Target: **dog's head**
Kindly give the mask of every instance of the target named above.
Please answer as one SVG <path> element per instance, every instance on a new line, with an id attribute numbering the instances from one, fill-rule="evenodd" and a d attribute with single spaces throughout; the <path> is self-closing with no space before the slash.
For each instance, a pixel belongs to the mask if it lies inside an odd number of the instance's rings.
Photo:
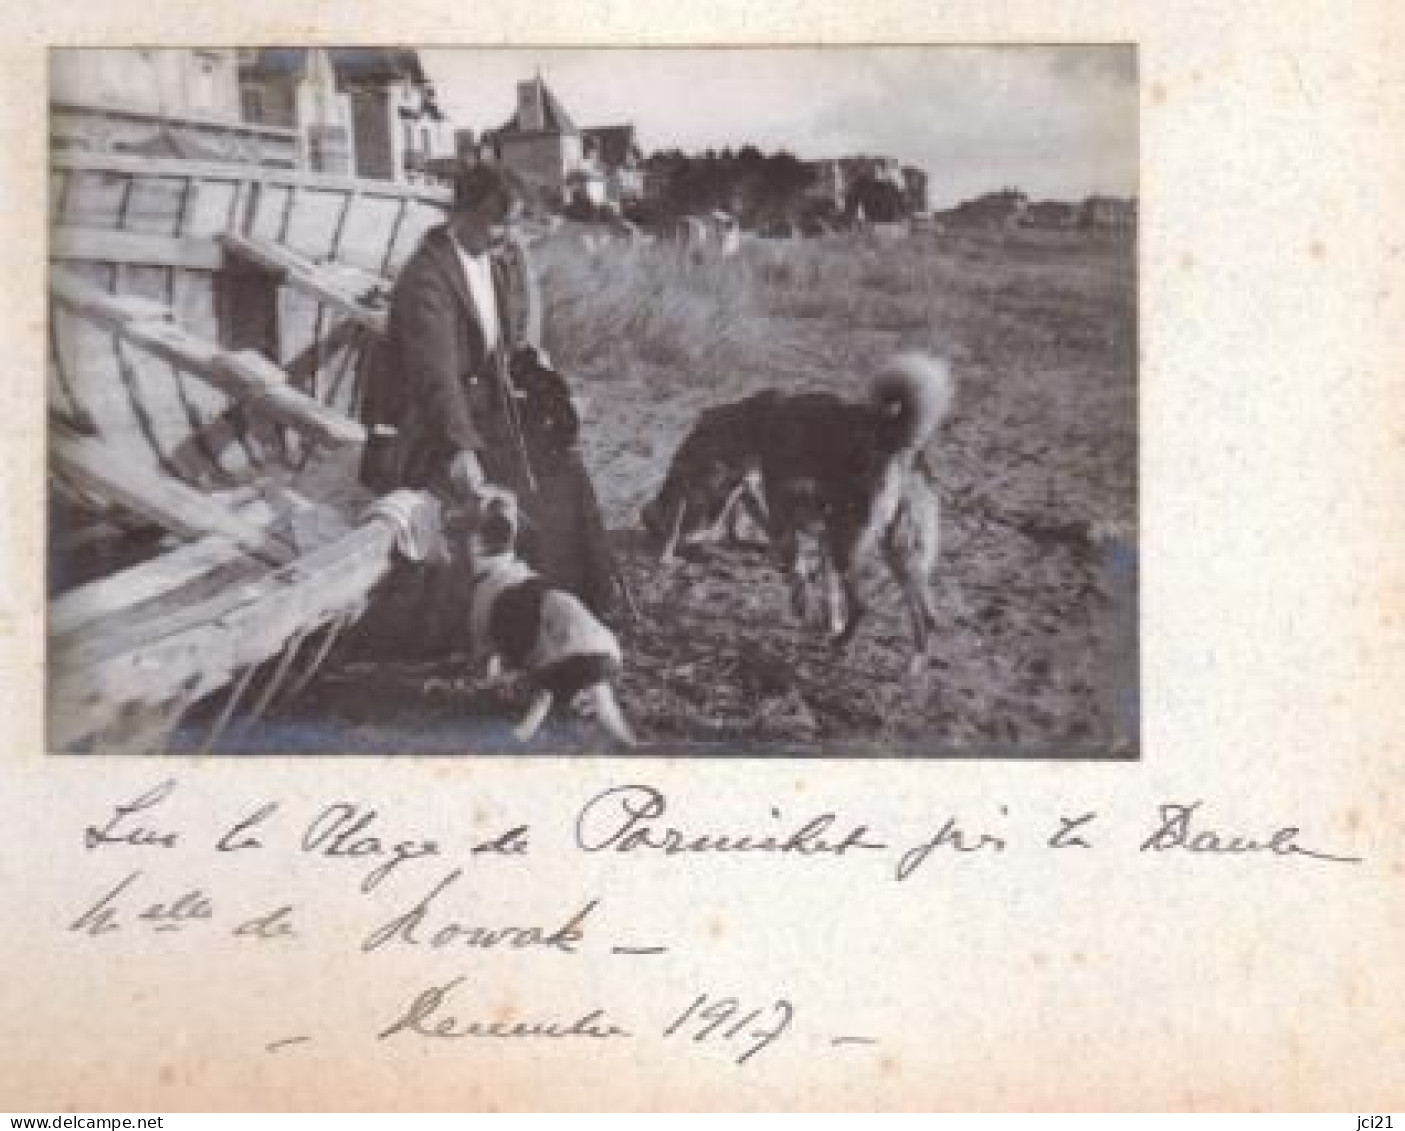
<path id="1" fill-rule="evenodd" d="M 652 544 L 667 558 L 678 548 L 713 532 L 745 478 L 757 470 L 760 456 L 757 436 L 764 433 L 765 414 L 778 397 L 769 391 L 736 403 L 704 411 L 673 457 L 667 475 L 655 497 L 642 508 L 641 519 Z"/>
<path id="2" fill-rule="evenodd" d="M 510 555 L 515 551 L 520 519 L 516 497 L 509 491 L 490 487 L 482 490 L 470 503 L 465 517 L 470 539 L 470 553 L 476 557 Z"/>
<path id="3" fill-rule="evenodd" d="M 685 444 L 673 460 L 664 482 L 655 497 L 642 508 L 641 517 L 652 546 L 667 558 L 680 546 L 696 541 L 712 532 L 722 518 L 729 502 L 748 473 L 754 470 L 755 461 L 732 452 L 714 450 L 706 445 Z"/>

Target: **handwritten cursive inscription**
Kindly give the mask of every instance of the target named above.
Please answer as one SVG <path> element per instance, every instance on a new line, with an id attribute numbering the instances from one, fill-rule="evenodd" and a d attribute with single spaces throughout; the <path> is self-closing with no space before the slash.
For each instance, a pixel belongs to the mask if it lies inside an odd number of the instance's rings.
<path id="1" fill-rule="evenodd" d="M 614 785 L 558 809 L 554 827 L 535 811 L 474 815 L 472 835 L 444 808 L 440 827 L 401 826 L 364 801 L 320 799 L 296 811 L 288 799 L 249 798 L 204 826 L 178 826 L 167 811 L 178 784 L 170 779 L 103 809 L 72 850 L 98 873 L 81 914 L 66 923 L 70 939 L 121 956 L 124 943 L 160 938 L 162 959 L 204 954 L 201 941 L 218 937 L 238 951 L 308 950 L 338 967 L 336 975 L 378 993 L 386 960 L 363 957 L 382 950 L 431 967 L 378 1003 L 358 1033 L 368 1044 L 396 1040 L 415 1054 L 440 1041 L 534 1041 L 546 1044 L 639 1040 L 674 1055 L 684 1050 L 742 1067 L 783 1043 L 802 1042 L 856 1058 L 891 1034 L 865 1031 L 863 995 L 847 1001 L 842 1029 L 788 986 L 797 962 L 813 962 L 814 921 L 778 919 L 776 907 L 711 877 L 726 910 L 707 921 L 648 908 L 648 924 L 627 921 L 632 905 L 615 893 L 654 898 L 658 889 L 618 882 L 619 855 L 663 860 L 695 877 L 749 866 L 802 874 L 844 857 L 856 882 L 864 871 L 876 900 L 898 882 L 911 899 L 959 868 L 993 876 L 1015 855 L 1044 852 L 1048 871 L 1110 853 L 1150 876 L 1166 871 L 1168 852 L 1210 886 L 1225 870 L 1309 870 L 1302 860 L 1358 864 L 1361 858 L 1323 850 L 1320 837 L 1264 821 L 1254 834 L 1227 830 L 1202 800 L 1145 805 L 1131 831 L 1094 809 L 1011 812 L 988 799 L 981 818 L 934 806 L 911 828 L 887 808 L 882 822 L 811 810 L 793 817 L 768 804 L 750 816 L 705 825 L 680 819 L 662 790 L 644 783 Z M 569 971 L 580 985 L 628 986 L 627 999 L 592 990 L 578 1010 L 547 994 L 542 955 L 610 955 L 607 961 Z M 514 913 L 486 902 L 486 893 L 523 885 L 530 879 L 559 901 L 544 915 Z M 497 994 L 513 993 L 512 1009 L 488 1009 L 474 993 L 477 975 L 448 976 L 479 961 Z M 265 1047 L 272 1053 L 324 1037 L 275 1017 Z M 562 873 L 550 852 L 572 854 L 583 890 L 555 894 Z M 255 894 L 223 887 L 245 859 L 257 865 Z M 747 961 L 745 989 L 727 990 L 737 973 L 727 961 Z M 709 980 L 674 996 L 680 980 L 709 970 Z M 318 873 L 313 887 L 289 888 L 297 872 Z M 197 871 L 201 856 L 222 865 L 208 874 Z M 780 937 L 795 946 L 741 946 Z M 843 908 L 832 934 L 842 935 Z"/>
<path id="2" fill-rule="evenodd" d="M 419 993 L 399 1017 L 376 1035 L 379 1041 L 407 1032 L 425 1037 L 447 1039 L 480 1038 L 521 1039 L 560 1039 L 583 1038 L 594 1040 L 607 1040 L 632 1036 L 627 1030 L 611 1021 L 603 1008 L 596 1008 L 573 1019 L 543 1018 L 516 1021 L 475 1019 L 463 1020 L 445 1011 L 449 998 L 467 979 L 460 975 L 441 985 L 431 986 Z"/>
<path id="3" fill-rule="evenodd" d="M 452 946 L 486 949 L 542 949 L 573 953 L 584 938 L 586 921 L 598 905 L 598 900 L 591 901 L 562 925 L 553 930 L 535 926 L 493 926 L 469 925 L 453 919 L 440 919 L 433 928 L 429 924 L 433 905 L 440 895 L 456 883 L 462 877 L 462 869 L 455 869 L 436 884 L 434 888 L 408 910 L 395 916 L 371 932 L 361 944 L 362 951 L 369 953 L 393 942 L 413 946 L 427 945 L 434 950 Z"/>
<path id="4" fill-rule="evenodd" d="M 103 846 L 120 845 L 135 847 L 150 847 L 173 848 L 178 840 L 178 833 L 157 831 L 137 823 L 133 819 L 139 814 L 154 810 L 172 794 L 176 785 L 175 780 L 167 780 L 130 801 L 117 804 L 105 824 L 100 827 L 91 824 L 85 831 L 85 845 L 90 851 Z"/>
<path id="5" fill-rule="evenodd" d="M 829 855 L 842 856 L 851 850 L 882 850 L 887 846 L 870 839 L 867 825 L 854 825 L 838 839 L 829 833 L 838 819 L 834 813 L 819 814 L 788 832 L 745 833 L 684 831 L 674 827 L 655 824 L 667 811 L 667 801 L 662 793 L 649 785 L 633 784 L 610 788 L 592 798 L 581 811 L 576 822 L 576 844 L 585 853 L 612 850 L 622 853 L 641 851 L 659 852 L 665 855 L 724 853 L 770 853 L 799 856 Z M 772 818 L 780 820 L 779 810 L 771 809 Z"/>
<path id="6" fill-rule="evenodd" d="M 440 854 L 438 844 L 432 840 L 411 838 L 398 841 L 387 840 L 370 831 L 378 818 L 377 812 L 349 802 L 338 802 L 328 806 L 309 824 L 302 838 L 302 847 L 305 852 L 316 853 L 328 858 L 345 858 L 381 861 L 363 879 L 360 890 L 369 892 L 396 868 L 407 861 Z"/>
<path id="7" fill-rule="evenodd" d="M 1198 800 L 1189 804 L 1165 804 L 1159 807 L 1161 825 L 1141 844 L 1141 852 L 1181 849 L 1191 853 L 1222 854 L 1267 853 L 1276 856 L 1304 856 L 1319 860 L 1342 863 L 1359 863 L 1362 858 L 1332 854 L 1304 847 L 1296 842 L 1302 831 L 1298 826 L 1284 826 L 1259 839 L 1237 834 L 1228 834 L 1207 828 L 1193 829 L 1192 820 L 1203 803 Z"/>

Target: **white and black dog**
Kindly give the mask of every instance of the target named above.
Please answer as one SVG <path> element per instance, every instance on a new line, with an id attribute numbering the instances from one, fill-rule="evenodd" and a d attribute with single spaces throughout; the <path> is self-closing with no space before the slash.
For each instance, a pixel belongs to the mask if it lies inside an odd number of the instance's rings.
<path id="1" fill-rule="evenodd" d="M 635 738 L 615 698 L 612 683 L 622 666 L 622 651 L 613 633 L 573 594 L 550 585 L 517 556 L 518 507 L 512 493 L 487 488 L 474 501 L 474 513 L 469 525 L 469 551 L 472 570 L 471 625 L 474 654 L 494 674 L 503 667 L 525 673 L 536 692 L 526 715 L 513 732 L 522 743 L 532 740 L 558 699 L 571 704 L 579 695 L 611 737 L 625 746 L 635 746 Z"/>

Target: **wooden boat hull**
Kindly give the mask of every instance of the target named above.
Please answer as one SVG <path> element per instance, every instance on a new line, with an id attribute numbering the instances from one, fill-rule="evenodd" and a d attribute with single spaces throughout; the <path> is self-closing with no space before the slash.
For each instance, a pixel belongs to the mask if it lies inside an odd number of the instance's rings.
<path id="1" fill-rule="evenodd" d="M 442 220 L 448 197 L 442 190 L 328 177 L 260 166 L 66 153 L 52 158 L 49 399 L 51 414 L 50 748 L 60 749 L 156 748 L 190 705 L 225 688 L 231 696 L 222 727 L 240 703 L 260 710 L 317 663 L 394 561 L 396 530 L 382 519 L 365 519 L 370 496 L 354 478 L 362 432 L 356 418 L 362 360 L 384 325 L 390 280 L 428 227 Z"/>

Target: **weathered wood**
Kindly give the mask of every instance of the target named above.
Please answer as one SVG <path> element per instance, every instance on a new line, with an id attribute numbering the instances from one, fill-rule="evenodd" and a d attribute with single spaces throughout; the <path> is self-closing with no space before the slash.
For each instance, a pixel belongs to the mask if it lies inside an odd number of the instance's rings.
<path id="1" fill-rule="evenodd" d="M 245 164 L 190 161 L 174 158 L 149 158 L 107 153 L 68 151 L 50 154 L 50 164 L 53 169 L 69 171 L 90 171 L 168 179 L 190 176 L 200 180 L 228 183 L 247 182 L 280 186 L 293 186 L 327 192 L 358 192 L 364 196 L 415 200 L 431 206 L 446 208 L 450 201 L 450 191 L 442 188 L 368 179 L 358 179 L 265 166 Z"/>
<path id="2" fill-rule="evenodd" d="M 52 259 L 98 261 L 117 264 L 177 267 L 196 270 L 215 271 L 223 261 L 220 248 L 214 239 L 206 237 L 170 235 L 90 227 L 60 226 L 52 229 L 49 250 Z"/>
<path id="3" fill-rule="evenodd" d="M 164 626 L 146 640 L 130 640 L 118 649 L 99 649 L 95 658 L 92 640 L 75 650 L 59 649 L 52 654 L 51 740 L 59 748 L 71 748 L 109 728 L 129 704 L 158 703 L 175 698 L 198 699 L 228 684 L 235 674 L 277 655 L 295 635 L 309 631 L 355 610 L 391 567 L 397 531 L 389 520 L 377 518 L 362 524 L 341 538 L 254 583 L 221 594 L 188 610 L 179 629 Z"/>
<path id="4" fill-rule="evenodd" d="M 133 610 L 247 558 L 243 549 L 226 535 L 215 534 L 178 546 L 151 560 L 77 587 L 50 601 L 48 607 L 48 636 L 56 642 L 96 622 L 129 614 Z M 280 516 L 266 500 L 259 496 L 237 508 L 238 517 L 264 528 Z M 233 498 L 224 498 L 225 505 L 233 505 Z"/>
<path id="5" fill-rule="evenodd" d="M 359 296 L 346 284 L 351 272 L 344 266 L 329 268 L 320 266 L 273 242 L 234 234 L 227 234 L 219 240 L 229 252 L 269 271 L 278 273 L 285 282 L 335 309 L 340 313 L 379 334 L 386 332 L 387 316 L 385 310 L 373 308 L 360 301 Z M 381 281 L 366 272 L 357 280 L 369 286 Z"/>
<path id="6" fill-rule="evenodd" d="M 91 492 L 149 520 L 181 538 L 193 539 L 216 533 L 229 538 L 247 552 L 278 565 L 291 558 L 290 547 L 271 538 L 257 525 L 246 521 L 204 493 L 140 465 L 98 440 L 56 432 L 50 436 L 50 459 L 53 467 L 83 491 Z"/>
<path id="7" fill-rule="evenodd" d="M 293 388 L 282 370 L 254 351 L 227 351 L 184 330 L 170 319 L 170 309 L 140 298 L 110 295 L 74 277 L 55 271 L 51 277 L 51 288 L 56 302 L 111 330 L 141 349 L 201 378 L 243 405 L 298 430 L 315 442 L 332 446 L 353 445 L 364 441 L 364 428 L 357 422 Z"/>
<path id="8" fill-rule="evenodd" d="M 291 425 L 316 442 L 333 446 L 354 445 L 364 442 L 365 432 L 361 424 L 291 387 L 283 371 L 262 355 L 253 351 L 221 352 L 216 358 L 209 376 L 212 382 L 233 397 L 270 416 Z"/>
<path id="9" fill-rule="evenodd" d="M 48 609 L 48 632 L 50 640 L 56 642 L 93 623 L 153 600 L 209 575 L 244 557 L 244 550 L 224 535 L 211 535 L 167 552 L 152 560 L 78 587 L 50 602 Z"/>
<path id="10" fill-rule="evenodd" d="M 171 320 L 172 313 L 169 307 L 158 302 L 133 295 L 116 295 L 104 290 L 69 272 L 57 270 L 50 272 L 49 284 L 51 296 L 56 304 L 110 329 L 118 329 L 129 322 L 141 320 Z"/>

